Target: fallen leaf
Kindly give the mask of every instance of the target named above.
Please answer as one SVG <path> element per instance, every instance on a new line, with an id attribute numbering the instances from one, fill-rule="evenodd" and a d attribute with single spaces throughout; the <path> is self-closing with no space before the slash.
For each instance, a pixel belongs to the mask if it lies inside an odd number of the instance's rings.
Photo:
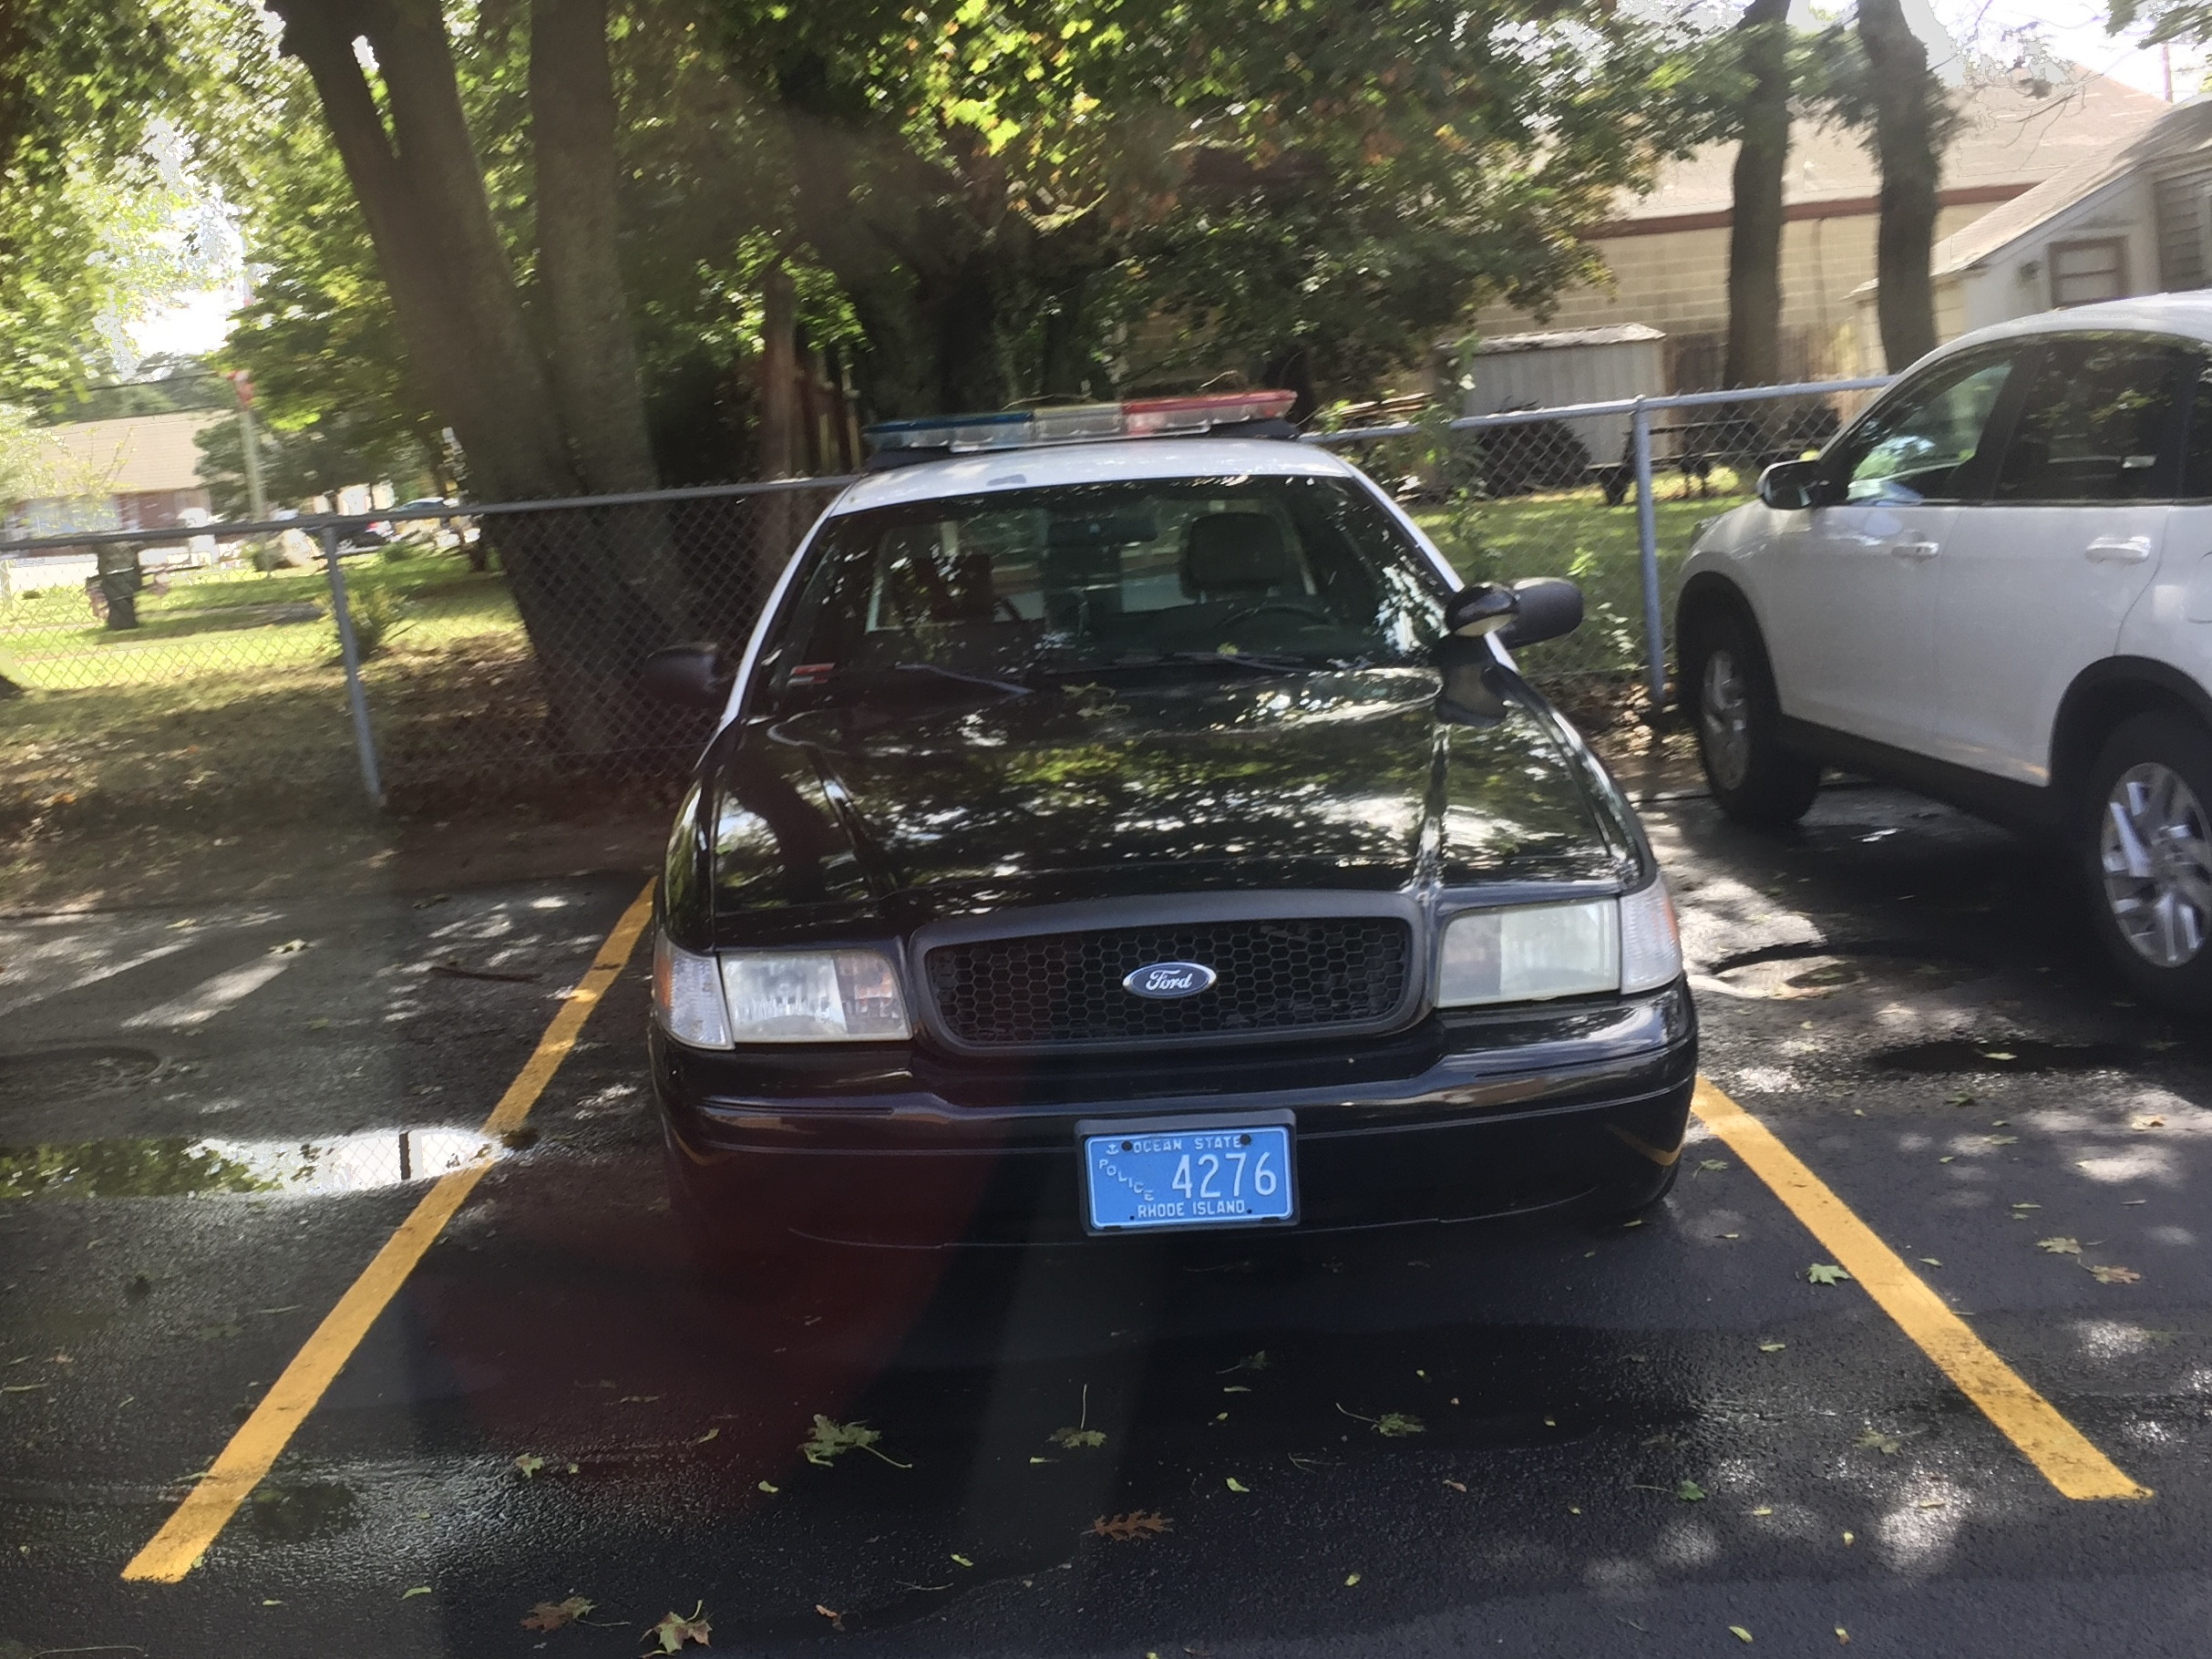
<path id="1" fill-rule="evenodd" d="M 2016 1054 L 2007 1051 L 1982 1051 L 1981 1057 L 1996 1062 L 2011 1062 L 2017 1058 Z"/>
<path id="2" fill-rule="evenodd" d="M 757 1482 L 757 1489 L 766 1494 L 775 1495 L 780 1491 L 780 1488 L 764 1479 Z"/>
<path id="3" fill-rule="evenodd" d="M 399 1599 L 403 1600 L 433 1594 L 432 1586 L 423 1585 L 411 1588 L 404 1592 Z"/>
<path id="4" fill-rule="evenodd" d="M 1425 1432 L 1425 1426 L 1420 1419 L 1410 1415 L 1394 1412 L 1386 1412 L 1373 1421 L 1373 1427 L 1377 1433 L 1387 1437 L 1399 1437 Z"/>
<path id="5" fill-rule="evenodd" d="M 1233 1477 L 1228 1477 L 1226 1482 L 1228 1489 L 1237 1493 L 1249 1493 L 1250 1489 L 1237 1479 Z"/>
<path id="6" fill-rule="evenodd" d="M 1694 1481 L 1686 1478 L 1679 1481 L 1674 1493 L 1679 1501 L 1688 1502 L 1703 1501 L 1708 1494 Z"/>
<path id="7" fill-rule="evenodd" d="M 1117 1541 L 1134 1541 L 1171 1530 L 1171 1520 L 1163 1515 L 1140 1510 L 1125 1514 L 1111 1517 L 1100 1516 L 1094 1520 L 1091 1530 L 1096 1535 Z"/>
<path id="8" fill-rule="evenodd" d="M 2161 1115 L 2139 1115 L 2130 1119 L 2130 1128 L 2141 1131 L 2145 1131 L 2165 1127 L 2166 1119 Z"/>
<path id="9" fill-rule="evenodd" d="M 1731 1633 L 1741 1642 L 1747 1644 L 1753 1643 L 1754 1637 L 1747 1628 L 1740 1625 L 1732 1625 L 1728 1627 Z"/>
<path id="10" fill-rule="evenodd" d="M 1718 1171 L 1726 1170 L 1731 1167 L 1727 1160 L 1710 1159 L 1700 1160 L 1699 1171 Z"/>
<path id="11" fill-rule="evenodd" d="M 1097 1448 L 1105 1444 L 1106 1437 L 1104 1431 L 1085 1427 L 1063 1427 L 1055 1430 L 1049 1437 L 1055 1443 L 1065 1448 Z"/>
<path id="12" fill-rule="evenodd" d="M 1940 1509 L 1946 1507 L 1946 1500 L 1939 1498 L 1920 1500 L 1914 1506 L 1918 1509 L 1925 1510 Z"/>
<path id="13" fill-rule="evenodd" d="M 1941 1260 L 1933 1257 L 1923 1257 L 1918 1259 L 1925 1264 L 1939 1267 L 1942 1265 Z"/>
<path id="14" fill-rule="evenodd" d="M 818 1412 L 813 1417 L 814 1434 L 798 1448 L 809 1462 L 820 1467 L 828 1467 L 845 1451 L 857 1448 L 865 1450 L 897 1468 L 911 1468 L 911 1465 L 900 1462 L 877 1449 L 876 1444 L 881 1434 L 861 1423 L 838 1424 Z"/>
<path id="15" fill-rule="evenodd" d="M 2139 1273 L 2123 1266 L 2091 1266 L 2088 1271 L 2102 1283 L 2132 1283 L 2139 1282 L 2142 1276 Z"/>
<path id="16" fill-rule="evenodd" d="M 559 1602 L 540 1602 L 520 1620 L 523 1628 L 550 1633 L 574 1622 L 592 1610 L 596 1604 L 587 1597 L 572 1595 Z"/>
<path id="17" fill-rule="evenodd" d="M 708 1646 L 712 1625 L 704 1616 L 704 1605 L 702 1601 L 694 1608 L 694 1613 L 687 1620 L 672 1611 L 650 1629 L 649 1635 L 660 1644 L 659 1651 L 664 1654 L 676 1654 L 687 1642 Z"/>
<path id="18" fill-rule="evenodd" d="M 1771 1517 L 1774 1511 L 1771 1506 L 1760 1506 L 1754 1509 L 1750 1513 L 1753 1517 Z"/>
<path id="19" fill-rule="evenodd" d="M 1896 1437 L 1885 1434 L 1869 1427 L 1861 1436 L 1856 1443 L 1859 1448 L 1875 1449 L 1885 1455 L 1894 1455 L 1901 1449 L 1902 1441 Z"/>
<path id="20" fill-rule="evenodd" d="M 695 1446 L 705 1444 L 717 1438 L 721 1430 L 716 1427 L 710 1429 L 701 1436 L 694 1439 L 691 1444 Z"/>
<path id="21" fill-rule="evenodd" d="M 1844 1626 L 1834 1627 L 1839 1644 L 1847 1645 L 1851 1642 L 1847 1631 Z"/>
<path id="22" fill-rule="evenodd" d="M 2015 1200 L 2011 1207 L 2014 1211 L 2024 1211 L 2040 1210 L 2042 1206 L 2038 1203 L 2025 1200 Z"/>
<path id="23" fill-rule="evenodd" d="M 1787 1347 L 1787 1344 L 1780 1341 L 1770 1341 L 1758 1344 L 1759 1352 L 1769 1353 L 1783 1351 Z"/>
<path id="24" fill-rule="evenodd" d="M 1450 1478 L 1444 1478 L 1444 1484 L 1461 1493 L 1466 1492 L 1467 1489 L 1464 1483 Z"/>
<path id="25" fill-rule="evenodd" d="M 1995 1146 L 2008 1145 L 2016 1143 L 2019 1138 L 2011 1135 L 1991 1135 L 1983 1138 L 1987 1143 Z"/>
<path id="26" fill-rule="evenodd" d="M 818 1602 L 814 1607 L 817 1613 L 829 1621 L 833 1629 L 842 1632 L 845 1628 L 841 1613 L 830 1609 Z"/>
<path id="27" fill-rule="evenodd" d="M 524 1454 L 513 1458 L 513 1466 L 527 1479 L 532 1477 L 544 1467 L 544 1458 L 533 1454 Z"/>
<path id="28" fill-rule="evenodd" d="M 306 1028 L 312 1030 L 321 1030 L 327 1029 L 332 1022 L 326 1017 L 318 1017 L 306 1022 Z"/>
<path id="29" fill-rule="evenodd" d="M 2078 1256 L 2081 1252 L 2081 1246 L 2076 1239 L 2067 1236 L 2053 1236 L 2037 1241 L 2037 1249 L 2050 1253 L 2073 1255 Z"/>
<path id="30" fill-rule="evenodd" d="M 1855 1533 L 1847 1530 L 1842 1533 L 1842 1540 L 1846 1546 L 1851 1546 L 1855 1541 Z"/>
<path id="31" fill-rule="evenodd" d="M 1226 1394 L 1248 1394 L 1252 1391 L 1249 1386 L 1239 1385 L 1231 1385 L 1223 1386 L 1222 1392 Z"/>
<path id="32" fill-rule="evenodd" d="M 951 1552 L 950 1559 L 962 1567 L 972 1569 L 974 1565 L 972 1560 L 958 1552 Z"/>
<path id="33" fill-rule="evenodd" d="M 1354 1587 L 1361 1582 L 1362 1574 L 1356 1571 L 1348 1574 L 1344 1581 L 1345 1587 Z"/>
<path id="34" fill-rule="evenodd" d="M 1240 1359 L 1219 1374 L 1227 1375 L 1240 1371 L 1262 1371 L 1270 1368 L 1271 1362 L 1266 1351 L 1260 1350 Z"/>
<path id="35" fill-rule="evenodd" d="M 1831 1263 L 1814 1263 L 1809 1266 L 1806 1273 L 1807 1281 L 1814 1284 L 1833 1285 L 1849 1279 L 1850 1275 L 1838 1265 Z"/>
<path id="36" fill-rule="evenodd" d="M 305 940 L 295 938 L 272 947 L 269 953 L 273 954 L 283 954 L 295 953 L 306 948 Z"/>

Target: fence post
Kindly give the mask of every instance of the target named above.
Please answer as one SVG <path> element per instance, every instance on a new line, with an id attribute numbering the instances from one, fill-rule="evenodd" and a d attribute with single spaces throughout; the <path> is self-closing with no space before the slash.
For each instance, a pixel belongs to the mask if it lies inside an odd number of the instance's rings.
<path id="1" fill-rule="evenodd" d="M 325 524 L 320 533 L 346 681 L 349 704 L 362 778 L 372 806 L 380 809 L 385 802 L 374 738 L 360 673 L 360 655 L 348 605 L 345 582 L 339 561 L 337 533 L 334 527 Z"/>
<path id="2" fill-rule="evenodd" d="M 1643 397 L 1637 397 L 1631 413 L 1638 528 L 1647 649 L 1647 683 L 1653 710 L 1660 706 L 1666 688 L 1666 648 L 1657 554 L 1657 533 L 1649 408 Z"/>

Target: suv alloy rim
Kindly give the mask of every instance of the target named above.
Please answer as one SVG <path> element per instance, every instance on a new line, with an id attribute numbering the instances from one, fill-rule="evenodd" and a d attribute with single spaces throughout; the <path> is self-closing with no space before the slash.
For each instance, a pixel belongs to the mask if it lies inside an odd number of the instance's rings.
<path id="1" fill-rule="evenodd" d="M 1750 760 L 1749 699 L 1744 678 L 1730 651 L 1716 648 L 1707 657 L 1703 675 L 1700 716 L 1704 752 L 1719 782 L 1723 788 L 1739 788 L 1748 772 Z"/>
<path id="2" fill-rule="evenodd" d="M 2099 847 L 2107 903 L 2125 939 L 2146 961 L 2164 968 L 2181 968 L 2200 953 L 2212 929 L 2212 845 L 2205 809 L 2177 773 L 2157 762 L 2133 766 L 2114 782 L 2105 805 Z"/>

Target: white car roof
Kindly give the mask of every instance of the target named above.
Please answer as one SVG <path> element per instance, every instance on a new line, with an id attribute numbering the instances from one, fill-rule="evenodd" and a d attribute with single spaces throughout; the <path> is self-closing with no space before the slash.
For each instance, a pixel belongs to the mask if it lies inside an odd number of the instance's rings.
<path id="1" fill-rule="evenodd" d="M 1982 344 L 2042 334 L 2104 330 L 2157 334 L 2212 343 L 2212 294 L 2194 292 L 2147 295 L 2045 312 L 1987 326 L 1947 343 L 1933 357 Z"/>
<path id="2" fill-rule="evenodd" d="M 1335 454 L 1313 446 L 1281 439 L 1193 438 L 1130 439 L 1004 448 L 912 465 L 868 475 L 850 486 L 828 510 L 839 515 L 905 503 L 1008 489 L 1045 488 L 1105 481 L 1247 475 L 1360 478 L 1358 470 Z"/>

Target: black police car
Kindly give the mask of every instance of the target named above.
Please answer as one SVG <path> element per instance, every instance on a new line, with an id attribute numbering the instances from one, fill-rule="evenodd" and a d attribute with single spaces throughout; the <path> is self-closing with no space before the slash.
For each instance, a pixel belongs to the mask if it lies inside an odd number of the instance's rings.
<path id="1" fill-rule="evenodd" d="M 1518 675 L 1505 649 L 1574 627 L 1581 597 L 1564 582 L 1465 589 L 1403 513 L 1353 466 L 1308 445 L 1220 436 L 1106 438 L 1097 428 L 1145 431 L 1145 406 L 1106 406 L 1072 435 L 1019 415 L 880 432 L 890 459 L 952 452 L 859 481 L 824 514 L 782 578 L 734 675 L 704 647 L 661 654 L 647 672 L 663 693 L 725 708 L 675 823 L 660 890 L 651 1060 L 676 1208 L 706 1242 L 758 1258 L 806 1239 L 910 1247 L 1198 1229 L 1359 1227 L 1580 1206 L 1623 1213 L 1654 1201 L 1673 1181 L 1694 1075 L 1695 1025 L 1665 888 L 1631 807 L 1575 733 Z M 1153 427 L 1217 427 L 1254 415 L 1236 399 L 1178 403 Z"/>

